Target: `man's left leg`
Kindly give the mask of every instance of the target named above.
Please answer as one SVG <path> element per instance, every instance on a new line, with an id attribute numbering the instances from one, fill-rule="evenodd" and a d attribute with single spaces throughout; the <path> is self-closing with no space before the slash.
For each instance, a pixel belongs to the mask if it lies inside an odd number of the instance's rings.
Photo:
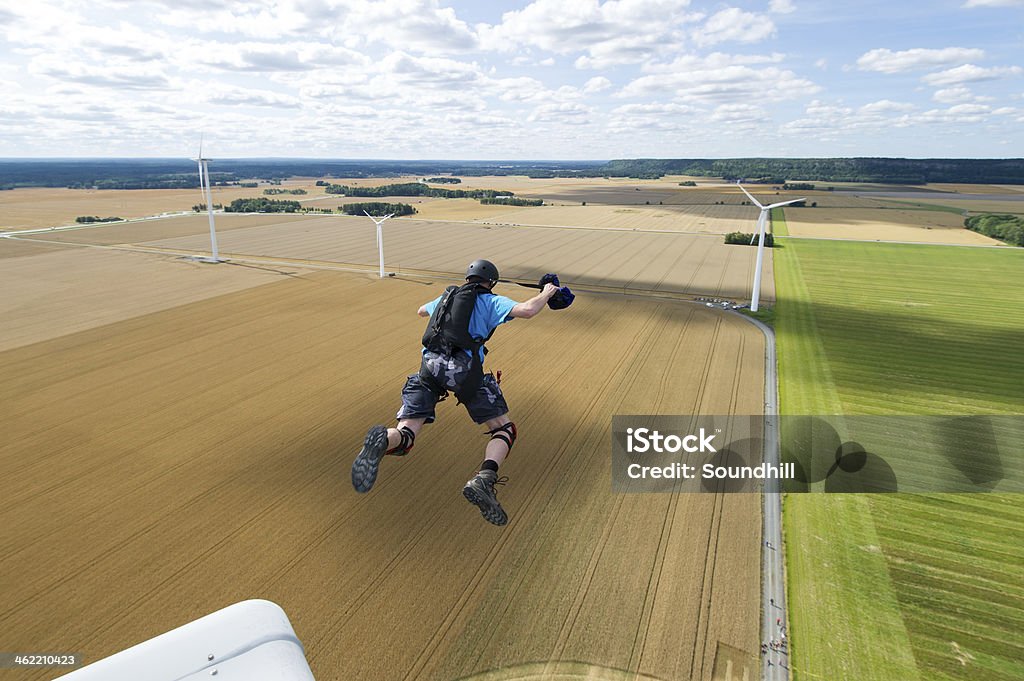
<path id="1" fill-rule="evenodd" d="M 474 421 L 485 426 L 490 437 L 485 450 L 484 459 L 477 474 L 465 484 L 463 494 L 468 500 L 479 508 L 484 518 L 489 522 L 496 525 L 505 525 L 508 521 L 507 514 L 498 502 L 494 488 L 496 484 L 504 484 L 507 478 L 498 478 L 498 470 L 514 445 L 517 435 L 515 424 L 509 418 L 507 405 L 499 387 L 491 375 L 486 375 L 476 398 L 466 405 Z"/>

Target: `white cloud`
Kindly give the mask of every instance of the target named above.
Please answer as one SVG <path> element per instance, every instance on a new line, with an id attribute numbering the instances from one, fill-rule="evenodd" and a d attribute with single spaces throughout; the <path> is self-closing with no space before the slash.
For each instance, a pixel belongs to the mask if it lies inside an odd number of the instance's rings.
<path id="1" fill-rule="evenodd" d="M 993 80 L 1006 76 L 1012 76 L 1024 73 L 1024 69 L 1018 66 L 985 68 L 970 64 L 960 66 L 936 73 L 926 75 L 921 79 L 927 84 L 940 87 L 958 85 L 965 83 Z"/>
<path id="2" fill-rule="evenodd" d="M 820 58 L 815 61 L 814 65 L 818 68 L 822 70 L 826 70 L 828 66 L 828 62 L 826 58 Z"/>
<path id="3" fill-rule="evenodd" d="M 782 14 L 786 14 L 791 13 L 797 9 L 791 0 L 770 0 L 769 4 L 769 8 L 771 12 Z"/>
<path id="4" fill-rule="evenodd" d="M 542 82 L 534 78 L 526 76 L 519 77 L 491 79 L 488 83 L 487 88 L 492 96 L 496 96 L 503 101 L 516 102 L 536 101 L 547 98 L 549 92 Z"/>
<path id="5" fill-rule="evenodd" d="M 475 49 L 478 45 L 477 33 L 456 16 L 455 10 L 449 7 L 440 7 L 437 0 L 391 0 L 387 1 L 344 3 L 349 12 L 344 23 L 343 32 L 364 36 L 368 42 L 380 42 L 400 49 L 427 52 L 460 52 Z"/>
<path id="6" fill-rule="evenodd" d="M 589 116 L 593 110 L 589 107 L 574 103 L 562 103 L 560 104 L 544 104 L 535 108 L 528 118 L 528 122 L 555 122 L 573 125 L 579 125 L 589 123 Z"/>
<path id="7" fill-rule="evenodd" d="M 763 108 L 757 105 L 745 104 L 724 104 L 717 107 L 710 117 L 710 121 L 728 123 L 754 123 L 763 121 L 768 118 L 767 114 Z"/>
<path id="8" fill-rule="evenodd" d="M 666 114 L 687 114 L 698 110 L 694 107 L 675 103 L 652 103 L 648 104 L 631 104 L 619 106 L 612 111 L 612 114 L 624 116 L 660 116 Z"/>
<path id="9" fill-rule="evenodd" d="M 873 71 L 891 74 L 914 70 L 961 64 L 984 57 L 984 51 L 980 49 L 956 47 L 949 47 L 940 49 L 917 48 L 895 52 L 885 48 L 875 49 L 863 54 L 857 61 L 858 68 L 865 71 Z"/>
<path id="10" fill-rule="evenodd" d="M 904 102 L 896 102 L 886 99 L 884 99 L 861 106 L 859 112 L 863 114 L 873 115 L 898 112 L 904 112 L 911 111 L 916 107 L 912 104 Z"/>
<path id="11" fill-rule="evenodd" d="M 768 96 L 778 100 L 798 98 L 821 90 L 815 83 L 798 76 L 791 71 L 772 66 L 754 68 L 766 61 L 774 61 L 776 57 L 730 55 L 715 53 L 705 57 L 683 56 L 669 64 L 653 65 L 646 70 L 652 73 L 633 80 L 618 93 L 618 97 L 639 97 L 657 95 L 673 95 L 684 100 L 712 101 L 722 103 L 734 100 Z"/>
<path id="12" fill-rule="evenodd" d="M 414 86 L 418 85 L 450 89 L 464 88 L 484 81 L 485 77 L 477 63 L 470 63 L 439 57 L 419 57 L 400 52 L 393 52 L 380 61 L 381 68 L 400 82 Z"/>
<path id="13" fill-rule="evenodd" d="M 158 67 L 150 65 L 119 65 L 101 66 L 77 62 L 68 62 L 56 55 L 43 55 L 33 59 L 29 66 L 29 71 L 34 74 L 84 85 L 124 90 L 149 90 L 170 89 L 171 80 Z"/>
<path id="14" fill-rule="evenodd" d="M 946 104 L 953 104 L 961 102 L 973 100 L 975 95 L 967 88 L 963 86 L 957 86 L 951 88 L 941 89 L 934 92 L 932 98 L 934 101 Z"/>
<path id="15" fill-rule="evenodd" d="M 212 104 L 226 106 L 244 106 L 299 109 L 300 105 L 298 98 L 264 90 L 256 90 L 235 88 L 216 91 L 208 95 L 206 99 Z"/>
<path id="16" fill-rule="evenodd" d="M 612 86 L 612 82 L 607 78 L 603 76 L 595 76 L 587 81 L 584 85 L 582 91 L 586 94 L 590 94 L 600 92 L 605 90 Z"/>
<path id="17" fill-rule="evenodd" d="M 522 9 L 503 13 L 501 23 L 493 26 L 481 25 L 477 27 L 481 45 L 490 50 L 507 51 L 526 46 L 557 54 L 583 53 L 575 62 L 576 68 L 605 68 L 618 65 L 640 63 L 656 55 L 669 53 L 680 48 L 683 37 L 681 25 L 700 19 L 701 15 L 688 13 L 689 0 L 609 0 L 603 3 L 596 0 L 579 0 L 571 3 L 560 0 L 535 0 Z"/>
<path id="18" fill-rule="evenodd" d="M 736 8 L 729 8 L 720 11 L 709 18 L 704 24 L 693 31 L 692 36 L 693 41 L 699 46 L 707 46 L 728 41 L 745 43 L 758 42 L 775 34 L 775 25 L 767 16 L 746 12 Z"/>
<path id="19" fill-rule="evenodd" d="M 991 113 L 991 109 L 988 105 L 972 104 L 960 104 L 944 109 L 933 109 L 925 112 L 915 117 L 915 122 L 926 124 L 961 123 L 980 123 L 986 120 L 987 114 Z"/>
<path id="20" fill-rule="evenodd" d="M 1024 5 L 1024 0 L 966 0 L 963 6 L 967 8 L 982 7 L 1003 7 L 1020 6 Z"/>

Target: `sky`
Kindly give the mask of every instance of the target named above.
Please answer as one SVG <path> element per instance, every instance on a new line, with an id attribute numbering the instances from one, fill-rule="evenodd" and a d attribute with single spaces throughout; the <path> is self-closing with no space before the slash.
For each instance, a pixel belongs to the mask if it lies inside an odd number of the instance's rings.
<path id="1" fill-rule="evenodd" d="M 0 157 L 194 157 L 202 135 L 207 157 L 268 157 L 497 160 L 599 160 L 621 158 L 827 157 L 831 156 L 1024 157 L 1024 0 L 966 0 L 823 2 L 807 0 L 535 0 L 531 1 L 429 0 L 89 0 L 0 0 Z"/>

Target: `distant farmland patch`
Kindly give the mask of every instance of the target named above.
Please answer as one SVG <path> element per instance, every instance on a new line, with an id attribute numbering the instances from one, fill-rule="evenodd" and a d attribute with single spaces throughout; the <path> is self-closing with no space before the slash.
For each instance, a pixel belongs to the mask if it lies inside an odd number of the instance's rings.
<path id="1" fill-rule="evenodd" d="M 964 228 L 962 216 L 953 212 L 908 208 L 826 208 L 820 206 L 816 208 L 783 208 L 789 234 L 793 236 L 865 240 L 870 241 L 896 241 L 974 245 L 998 245 L 997 241 Z"/>

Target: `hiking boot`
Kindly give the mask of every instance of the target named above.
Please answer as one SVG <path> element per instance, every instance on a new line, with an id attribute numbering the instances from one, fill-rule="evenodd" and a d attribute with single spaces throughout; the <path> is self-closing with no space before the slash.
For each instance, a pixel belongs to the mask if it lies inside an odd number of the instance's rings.
<path id="1" fill-rule="evenodd" d="M 495 525 L 502 526 L 508 523 L 507 515 L 496 498 L 495 485 L 503 484 L 509 479 L 506 477 L 498 478 L 496 471 L 482 470 L 464 486 L 463 494 L 468 501 L 479 508 L 484 519 Z"/>
<path id="2" fill-rule="evenodd" d="M 351 475 L 352 483 L 355 490 L 360 493 L 368 492 L 374 485 L 377 475 L 379 464 L 388 446 L 387 427 L 380 425 L 375 425 L 367 432 L 362 449 L 352 464 Z"/>

